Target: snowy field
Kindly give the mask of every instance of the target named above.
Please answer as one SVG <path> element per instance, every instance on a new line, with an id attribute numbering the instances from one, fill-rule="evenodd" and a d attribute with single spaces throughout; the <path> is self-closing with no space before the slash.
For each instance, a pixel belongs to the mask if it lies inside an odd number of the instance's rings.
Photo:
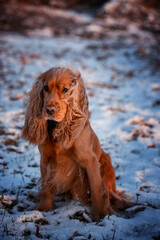
<path id="1" fill-rule="evenodd" d="M 0 101 L 0 192 L 0 239 L 29 239 L 78 240 L 82 239 L 101 240 L 126 240 L 137 239 L 141 240 L 160 239 L 160 73 L 156 64 L 156 60 L 152 52 L 139 45 L 134 38 L 124 39 L 114 37 L 99 41 L 93 40 L 85 40 L 66 38 L 53 38 L 27 37 L 14 34 L 3 34 L 0 38 L 0 82 L 1 86 Z M 90 217 L 91 209 L 76 201 L 70 201 L 64 196 L 57 196 L 54 210 L 49 212 L 30 211 L 30 208 L 34 206 L 34 200 L 28 197 L 29 191 L 38 192 L 37 182 L 40 176 L 40 162 L 37 147 L 31 146 L 21 138 L 21 131 L 23 124 L 26 105 L 27 93 L 36 77 L 41 73 L 52 66 L 74 66 L 79 69 L 85 81 L 90 103 L 91 124 L 99 138 L 103 149 L 110 154 L 116 171 L 116 180 L 117 188 L 123 190 L 132 197 L 132 201 L 138 204 L 128 209 L 120 216 L 107 216 L 99 222 L 92 222 Z"/>

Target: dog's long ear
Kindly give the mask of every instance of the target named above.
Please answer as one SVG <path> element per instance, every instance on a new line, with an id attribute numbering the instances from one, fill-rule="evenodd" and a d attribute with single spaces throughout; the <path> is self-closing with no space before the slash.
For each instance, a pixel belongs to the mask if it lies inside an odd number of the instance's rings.
<path id="1" fill-rule="evenodd" d="M 88 104 L 88 100 L 86 92 L 83 81 L 81 75 L 78 71 L 74 72 L 72 77 L 74 81 L 74 84 L 72 94 L 69 99 L 68 102 L 68 107 L 66 115 L 64 121 L 63 121 L 59 124 L 58 125 L 53 133 L 53 137 L 57 138 L 59 142 L 61 142 L 64 147 L 66 148 L 70 148 L 78 137 L 83 129 L 84 126 L 89 117 Z"/>
<path id="2" fill-rule="evenodd" d="M 77 88 L 76 99 L 75 103 L 77 106 L 76 108 L 80 109 L 82 114 L 84 118 L 84 119 L 88 118 L 89 113 L 88 104 L 89 106 L 88 99 L 86 91 L 84 84 L 84 82 L 81 76 L 80 72 L 77 71 Z"/>
<path id="3" fill-rule="evenodd" d="M 23 138 L 27 140 L 31 143 L 36 145 L 44 142 L 47 136 L 47 123 L 46 121 L 42 119 L 43 96 L 43 80 L 45 76 L 45 74 L 41 74 L 37 79 L 33 85 L 32 88 L 29 93 L 29 101 L 25 116 L 25 121 L 22 133 Z"/>

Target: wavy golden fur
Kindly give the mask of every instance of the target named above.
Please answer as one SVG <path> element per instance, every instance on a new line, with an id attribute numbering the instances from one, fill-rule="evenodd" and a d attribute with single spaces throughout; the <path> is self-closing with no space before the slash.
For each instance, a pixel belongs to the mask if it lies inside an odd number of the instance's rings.
<path id="1" fill-rule="evenodd" d="M 93 219 L 99 219 L 103 217 L 107 214 L 111 214 L 114 212 L 112 207 L 118 208 L 126 203 L 116 190 L 115 179 L 115 172 L 109 154 L 104 153 L 97 137 L 90 125 L 89 119 L 88 100 L 81 74 L 77 71 L 67 68 L 56 67 L 58 68 L 52 68 L 40 75 L 33 85 L 29 95 L 29 103 L 26 111 L 25 122 L 23 130 L 23 137 L 32 144 L 38 145 L 41 157 L 41 181 L 42 187 L 40 195 L 40 201 L 38 205 L 38 209 L 47 211 L 53 208 L 54 195 L 65 193 L 73 199 L 78 199 L 86 204 L 92 203 L 92 215 Z"/>

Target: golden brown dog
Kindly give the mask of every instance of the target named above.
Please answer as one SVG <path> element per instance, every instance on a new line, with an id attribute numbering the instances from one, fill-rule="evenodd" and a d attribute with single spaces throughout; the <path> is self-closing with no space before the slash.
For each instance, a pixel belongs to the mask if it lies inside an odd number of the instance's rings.
<path id="1" fill-rule="evenodd" d="M 34 84 L 30 92 L 29 104 L 26 113 L 23 131 L 23 137 L 33 144 L 38 145 L 41 157 L 41 161 L 40 165 L 41 171 L 41 182 L 42 186 L 38 208 L 40 210 L 47 211 L 52 209 L 54 196 L 59 194 L 66 193 L 74 199 L 78 199 L 86 204 L 91 201 L 92 205 L 92 213 L 93 219 L 99 219 L 103 217 L 107 214 L 112 214 L 113 212 L 110 201 L 114 203 L 115 200 L 121 203 L 125 201 L 117 194 L 115 183 L 115 172 L 109 154 L 104 153 L 101 147 L 98 139 L 89 122 L 88 100 L 81 74 L 77 71 L 66 68 L 56 67 L 58 68 L 52 68 L 40 75 Z"/>

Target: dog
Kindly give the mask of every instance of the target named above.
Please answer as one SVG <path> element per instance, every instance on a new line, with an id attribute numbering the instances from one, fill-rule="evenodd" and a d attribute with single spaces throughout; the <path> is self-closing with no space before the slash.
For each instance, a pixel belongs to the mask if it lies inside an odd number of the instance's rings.
<path id="1" fill-rule="evenodd" d="M 63 67 L 54 67 L 41 74 L 34 83 L 29 95 L 29 101 L 25 116 L 25 121 L 22 134 L 24 139 L 28 140 L 31 144 L 38 145 L 41 158 L 40 162 L 41 178 L 41 183 L 40 200 L 38 206 L 38 210 L 45 211 L 50 211 L 53 207 L 54 196 L 65 193 L 72 199 L 77 199 L 85 204 L 91 204 L 92 208 L 92 220 L 102 219 L 106 214 L 113 214 L 115 210 L 124 206 L 127 202 L 123 194 L 116 190 L 115 177 L 115 171 L 112 165 L 110 155 L 104 152 L 100 145 L 98 138 L 92 128 L 89 121 L 89 105 L 84 82 L 79 71 Z"/>

